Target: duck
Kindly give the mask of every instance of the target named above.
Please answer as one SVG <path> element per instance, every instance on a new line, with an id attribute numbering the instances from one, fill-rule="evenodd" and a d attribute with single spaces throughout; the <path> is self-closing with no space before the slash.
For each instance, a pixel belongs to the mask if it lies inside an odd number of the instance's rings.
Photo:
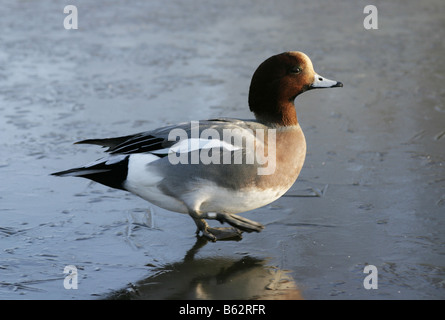
<path id="1" fill-rule="evenodd" d="M 304 52 L 288 51 L 269 57 L 260 64 L 253 74 L 249 88 L 248 105 L 255 119 L 218 118 L 195 121 L 187 121 L 139 133 L 118 137 L 82 140 L 75 143 L 98 145 L 106 148 L 104 157 L 79 167 L 51 174 L 55 176 L 88 178 L 105 186 L 130 192 L 165 210 L 189 215 L 196 224 L 198 236 L 212 241 L 223 240 L 241 240 L 243 232 L 261 232 L 264 228 L 263 224 L 246 218 L 239 214 L 265 206 L 277 200 L 287 192 L 298 178 L 306 158 L 306 140 L 298 120 L 294 102 L 297 96 L 309 90 L 325 88 L 343 87 L 342 83 L 321 76 L 315 72 L 311 60 Z M 210 227 L 207 220 L 216 220 L 228 227 Z"/>

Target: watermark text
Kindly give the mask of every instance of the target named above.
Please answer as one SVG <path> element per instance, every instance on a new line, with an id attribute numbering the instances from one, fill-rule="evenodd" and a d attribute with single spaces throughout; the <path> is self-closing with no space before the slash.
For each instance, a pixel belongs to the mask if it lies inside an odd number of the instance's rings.
<path id="1" fill-rule="evenodd" d="M 186 130 L 181 128 L 176 128 L 170 131 L 168 137 L 168 141 L 175 141 L 177 142 L 168 149 L 168 158 L 170 163 L 174 165 L 181 164 L 240 164 L 257 165 L 257 171 L 258 175 L 269 175 L 274 173 L 276 168 L 276 129 L 262 129 L 234 128 L 226 128 L 219 130 L 210 127 L 200 130 L 199 121 L 192 121 L 190 130 Z"/>
<path id="2" fill-rule="evenodd" d="M 73 29 L 78 29 L 78 14 L 77 7 L 73 5 L 67 5 L 66 7 L 65 5 L 63 12 L 66 14 L 68 14 L 65 18 L 63 22 L 64 28 L 68 30 Z"/>
<path id="3" fill-rule="evenodd" d="M 364 278 L 363 283 L 364 288 L 368 290 L 373 289 L 378 289 L 378 272 L 377 268 L 373 265 L 368 265 L 364 267 L 363 273 L 367 273 L 368 275 Z"/>
<path id="4" fill-rule="evenodd" d="M 376 6 L 374 5 L 368 5 L 364 7 L 363 13 L 368 15 L 364 18 L 363 25 L 366 30 L 374 29 L 378 29 L 378 11 Z"/>
<path id="5" fill-rule="evenodd" d="M 78 273 L 77 268 L 73 265 L 66 265 L 64 269 L 63 274 L 68 274 L 64 279 L 63 284 L 65 289 L 78 289 Z"/>

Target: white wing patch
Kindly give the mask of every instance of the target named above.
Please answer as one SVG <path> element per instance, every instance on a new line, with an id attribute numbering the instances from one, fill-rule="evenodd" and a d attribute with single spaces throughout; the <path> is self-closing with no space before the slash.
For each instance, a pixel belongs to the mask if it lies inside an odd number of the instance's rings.
<path id="1" fill-rule="evenodd" d="M 134 188 L 142 188 L 154 185 L 164 178 L 160 176 L 153 170 L 149 169 L 148 164 L 152 162 L 160 159 L 160 157 L 150 153 L 141 153 L 139 154 L 133 154 L 129 156 L 128 171 L 127 179 L 126 183 L 128 183 Z"/>
<path id="2" fill-rule="evenodd" d="M 166 209 L 172 211 L 187 213 L 188 211 L 184 204 L 179 199 L 165 194 L 158 188 L 158 183 L 165 178 L 153 168 L 149 164 L 161 158 L 153 154 L 147 153 L 143 153 L 141 154 L 133 154 L 129 156 L 128 173 L 127 178 L 124 183 L 125 189 L 158 206 Z"/>
<path id="3" fill-rule="evenodd" d="M 210 139 L 192 138 L 189 139 L 184 139 L 175 144 L 169 148 L 162 149 L 151 152 L 154 154 L 182 153 L 188 153 L 193 151 L 200 150 L 215 148 L 222 148 L 228 151 L 233 151 L 242 149 L 224 141 L 217 139 Z"/>

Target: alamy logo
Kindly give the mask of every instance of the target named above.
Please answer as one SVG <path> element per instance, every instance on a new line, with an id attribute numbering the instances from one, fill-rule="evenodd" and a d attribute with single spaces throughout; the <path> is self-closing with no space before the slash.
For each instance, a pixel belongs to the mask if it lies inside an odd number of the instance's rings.
<path id="1" fill-rule="evenodd" d="M 178 141 L 167 150 L 169 162 L 174 165 L 179 164 L 258 164 L 257 171 L 258 175 L 269 175 L 274 173 L 276 168 L 276 129 L 270 129 L 226 128 L 221 131 L 211 128 L 206 128 L 201 131 L 199 125 L 199 121 L 192 121 L 190 130 L 185 130 L 180 128 L 176 128 L 170 131 L 168 137 L 168 141 Z"/>
<path id="2" fill-rule="evenodd" d="M 366 7 L 365 5 L 363 12 L 364 14 L 368 14 L 365 18 L 363 22 L 364 28 L 367 30 L 374 29 L 378 29 L 378 11 L 376 6 L 372 5 L 367 5 Z"/>
<path id="3" fill-rule="evenodd" d="M 69 30 L 70 29 L 78 29 L 78 14 L 77 7 L 73 5 L 68 5 L 64 7 L 64 14 L 68 14 L 65 18 L 63 24 L 65 29 Z"/>
<path id="4" fill-rule="evenodd" d="M 73 265 L 67 265 L 66 267 L 65 265 L 64 272 L 62 273 L 68 274 L 64 279 L 63 284 L 65 289 L 78 289 L 78 275 L 77 268 Z"/>
<path id="5" fill-rule="evenodd" d="M 370 289 L 378 289 L 378 271 L 376 266 L 372 265 L 368 265 L 364 268 L 363 272 L 368 274 L 363 281 L 363 285 L 365 289 L 369 290 Z"/>

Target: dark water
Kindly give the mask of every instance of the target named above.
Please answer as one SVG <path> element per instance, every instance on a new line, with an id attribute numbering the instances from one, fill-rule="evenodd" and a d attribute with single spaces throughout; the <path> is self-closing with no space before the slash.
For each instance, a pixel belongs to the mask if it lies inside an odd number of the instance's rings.
<path id="1" fill-rule="evenodd" d="M 396 1 L 379 5 L 379 30 L 363 29 L 365 1 L 343 1 L 339 3 L 279 1 L 224 1 L 210 5 L 205 1 L 133 1 L 130 5 L 123 1 L 78 3 L 79 30 L 64 30 L 64 1 L 4 1 L 0 9 L 0 154 L 0 299 L 96 299 L 101 298 L 168 299 L 173 298 L 222 299 L 445 299 L 445 107 L 444 70 L 445 5 L 440 0 L 425 1 Z M 222 116 L 251 118 L 246 102 L 250 77 L 259 63 L 269 56 L 287 50 L 298 50 L 309 54 L 318 73 L 345 83 L 342 89 L 309 92 L 297 98 L 297 112 L 308 143 L 308 156 L 299 180 L 285 197 L 265 207 L 243 215 L 267 226 L 260 234 L 246 234 L 241 242 L 206 243 L 196 239 L 194 222 L 188 217 L 159 209 L 132 195 L 78 179 L 50 177 L 49 173 L 92 161 L 101 156 L 101 148 L 71 145 L 79 139 L 130 134 L 185 120 Z M 366 290 L 363 285 L 365 265 L 374 265 L 378 272 L 378 290 Z M 63 269 L 70 264 L 78 269 L 78 290 L 65 290 Z"/>

